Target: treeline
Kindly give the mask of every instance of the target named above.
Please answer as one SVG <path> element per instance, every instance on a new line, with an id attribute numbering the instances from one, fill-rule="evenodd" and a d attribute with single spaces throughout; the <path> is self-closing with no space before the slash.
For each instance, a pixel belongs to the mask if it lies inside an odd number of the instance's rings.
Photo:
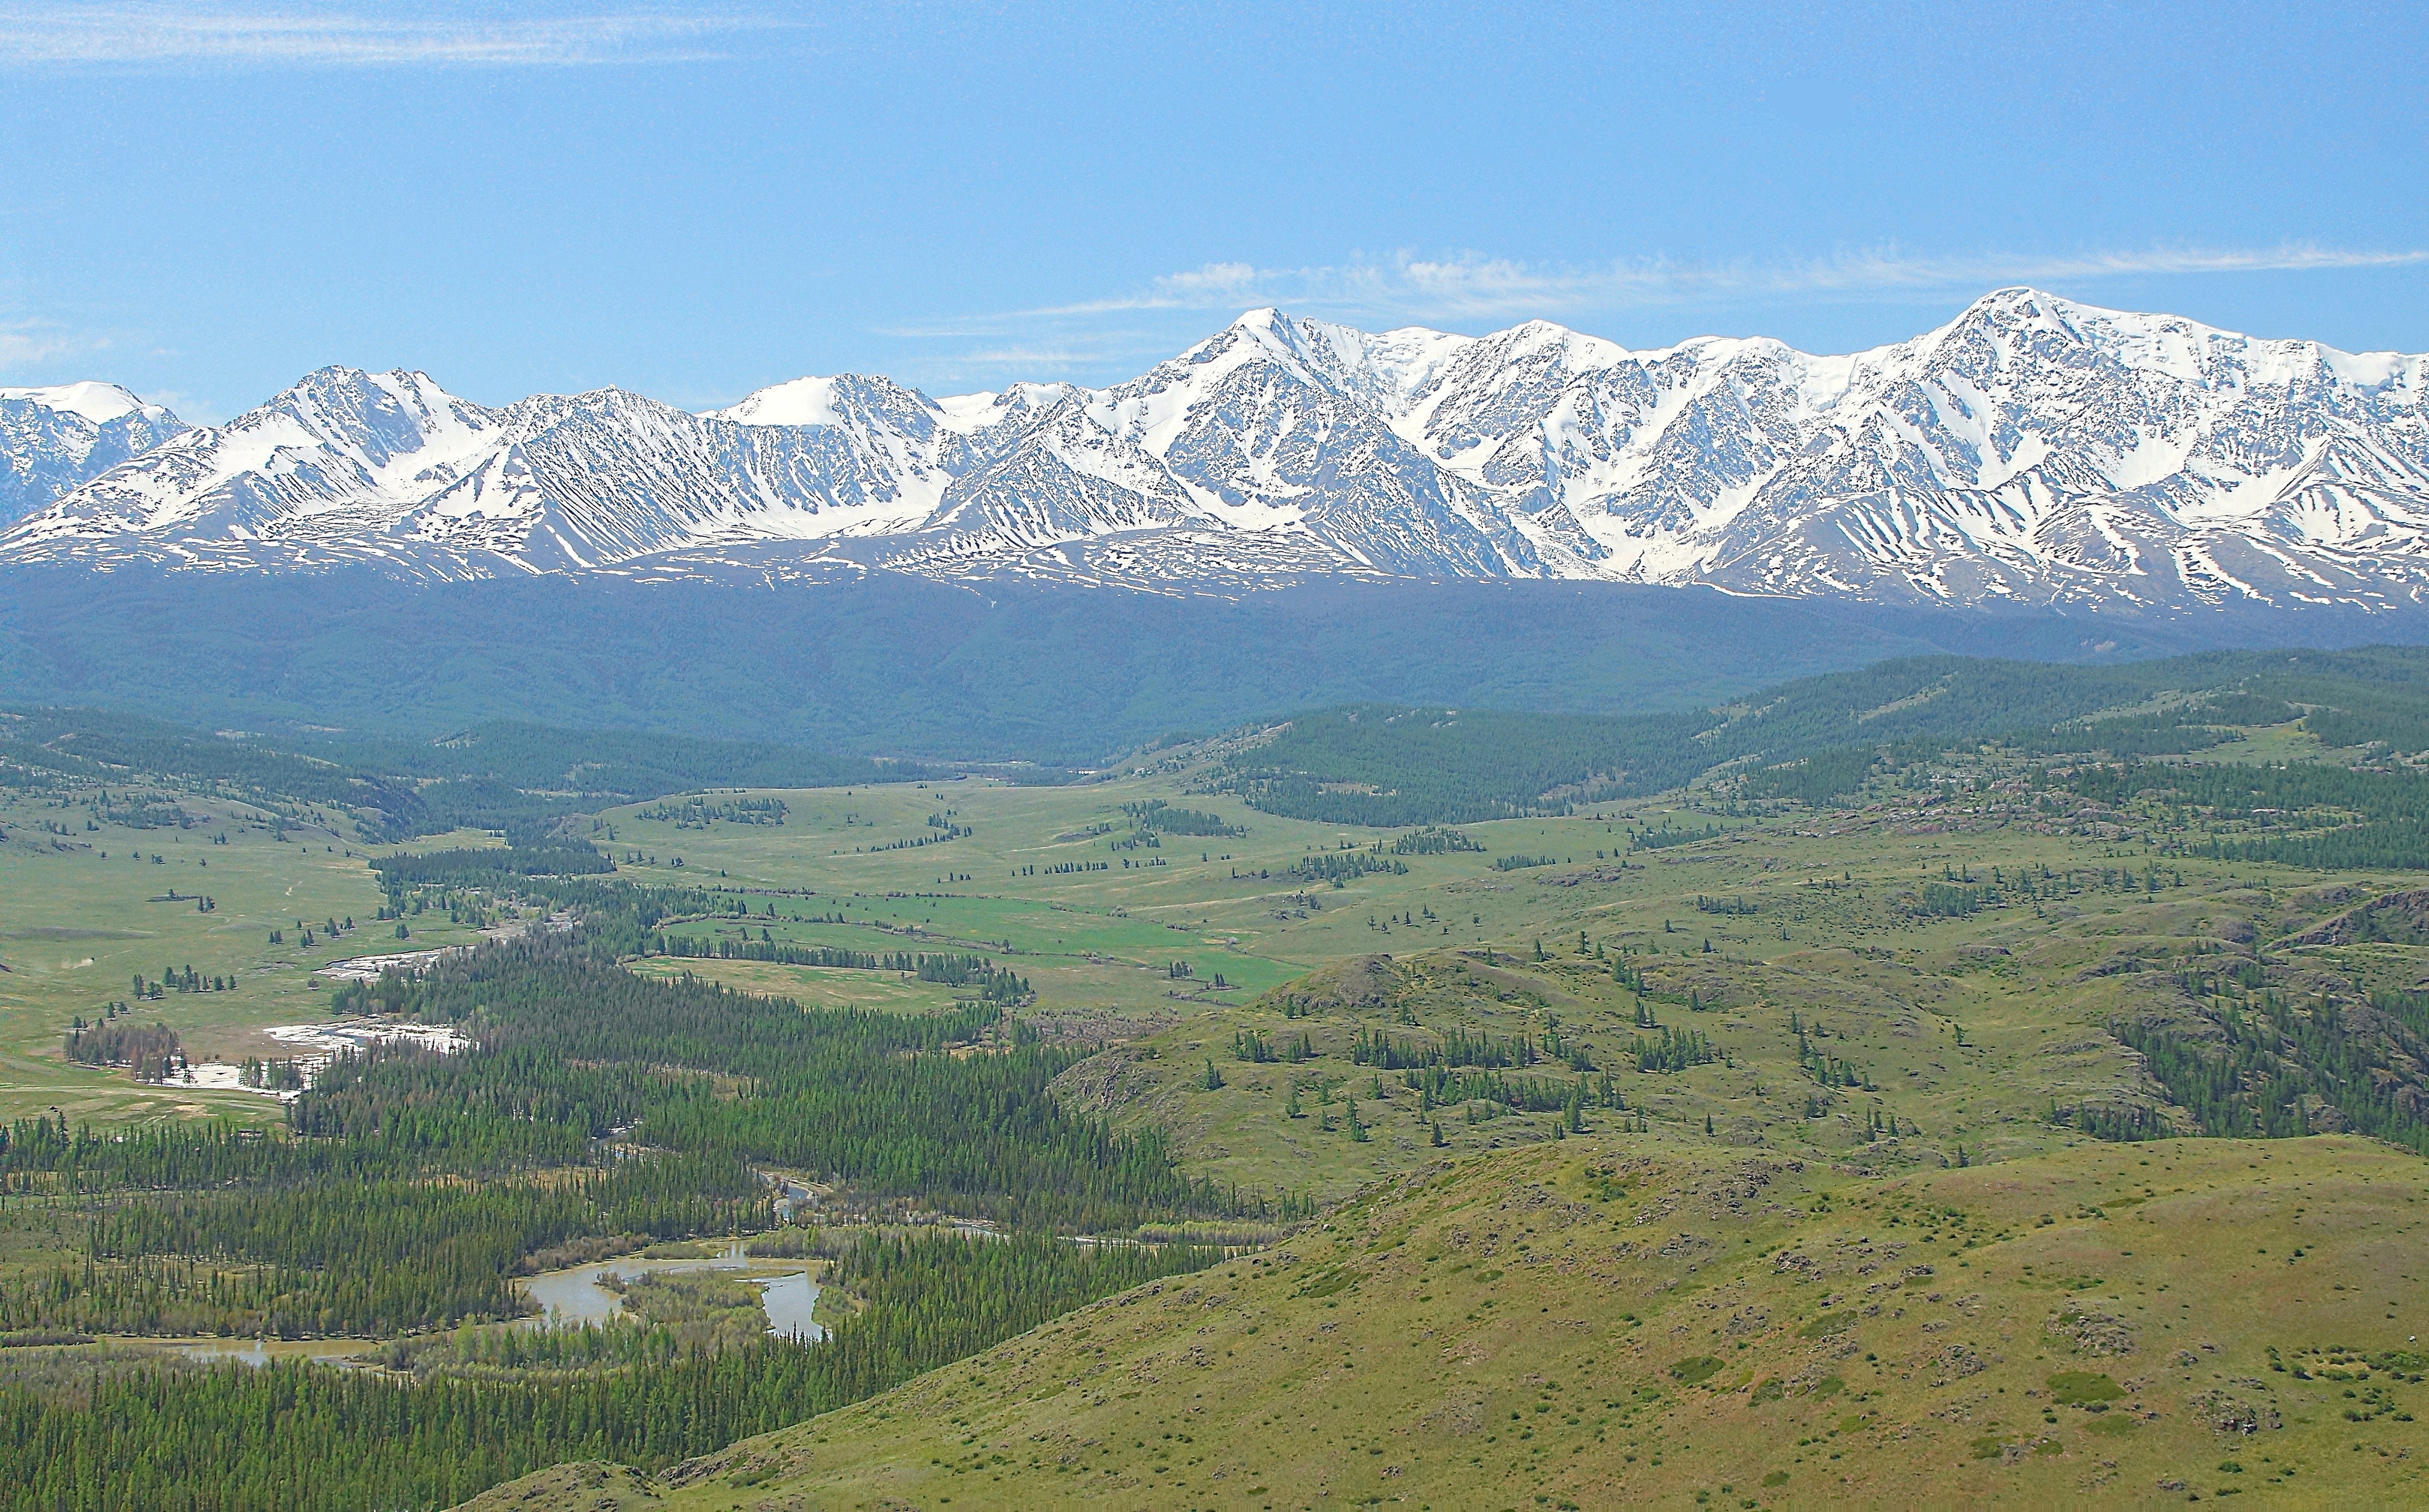
<path id="1" fill-rule="evenodd" d="M 654 951 L 658 928 L 668 920 L 719 916 L 739 919 L 748 916 L 748 899 L 736 894 L 688 885 L 635 884 L 602 873 L 518 873 L 473 864 L 465 870 L 411 884 L 372 863 L 382 880 L 388 916 L 406 916 L 414 905 L 453 906 L 470 903 L 471 891 L 479 890 L 493 899 L 511 896 L 522 903 L 572 912 L 581 916 L 586 936 L 595 946 L 626 958 Z M 503 855 L 496 849 L 473 855 Z"/>
<path id="2" fill-rule="evenodd" d="M 1360 705 L 1302 715 L 1272 742 L 1227 761 L 1220 781 L 1255 808 L 1288 817 L 1379 827 L 1442 826 L 1569 812 L 1577 801 L 1681 785 L 1711 761 L 1698 758 L 1692 734 L 1709 720 L 1701 715 L 1663 715 L 1615 718 Z M 1573 792 L 1575 797 L 1548 797 L 1555 788 Z"/>
<path id="3" fill-rule="evenodd" d="M 373 814 L 375 830 L 398 838 L 429 831 L 435 816 L 413 784 L 270 748 L 251 739 L 233 739 L 156 719 L 92 709 L 21 709 L 0 723 L 0 752 L 8 761 L 37 770 L 109 784 L 123 783 L 137 774 L 154 774 L 202 789 L 223 789 L 250 798 L 342 807 Z"/>
<path id="4" fill-rule="evenodd" d="M 339 740 L 302 748 L 364 767 L 426 780 L 490 779 L 512 788 L 533 792 L 572 792 L 624 803 L 707 788 L 776 789 L 856 786 L 935 780 L 942 774 L 918 764 L 838 756 L 768 741 L 710 739 L 649 731 L 571 730 L 516 720 L 489 720 L 435 741 Z"/>
<path id="5" fill-rule="evenodd" d="M 2429 1154 L 2429 1123 L 2422 1119 L 2417 1090 L 2405 1074 L 2410 1055 L 2326 993 L 2295 998 L 2272 988 L 2247 995 L 2214 1015 L 2220 1034 L 2213 1042 L 2162 1024 L 2134 1021 L 2112 1026 L 2120 1040 L 2141 1054 L 2150 1072 L 2207 1135 L 2289 1139 L 2315 1132 L 2318 1126 L 2305 1105 L 2333 1107 L 2345 1127 Z M 2420 1033 L 2402 994 L 2368 1004 Z"/>
<path id="6" fill-rule="evenodd" d="M 2175 1136 L 2180 1132 L 2164 1113 L 2157 1109 L 2135 1105 L 2094 1107 L 2078 1103 L 2071 1108 L 2060 1108 L 2053 1098 L 2047 1119 L 2053 1126 L 2071 1127 L 2093 1138 L 2113 1142 L 2138 1142 Z"/>
<path id="7" fill-rule="evenodd" d="M 512 1316 L 528 1307 L 511 1280 L 523 1255 L 579 1235 L 603 1231 L 672 1236 L 768 1222 L 756 1178 L 725 1199 L 681 1186 L 684 1162 L 631 1162 L 636 1169 L 599 1173 L 574 1188 L 516 1184 L 470 1189 L 404 1181 L 254 1192 L 186 1193 L 119 1205 L 93 1217 L 87 1262 L 0 1286 L 0 1327 L 125 1334 L 191 1334 L 287 1338 L 390 1334 Z"/>
<path id="8" fill-rule="evenodd" d="M 1248 833 L 1245 827 L 1232 825 L 1214 813 L 1174 807 L 1160 798 L 1122 804 L 1122 812 L 1130 816 L 1136 830 L 1151 830 L 1184 836 L 1219 837 L 1240 837 Z"/>
<path id="9" fill-rule="evenodd" d="M 1007 968 L 998 966 L 985 957 L 963 953 L 921 954 L 917 957 L 914 971 L 918 980 L 950 986 L 959 990 L 975 990 L 982 1001 L 1010 1005 L 1021 1002 L 1031 995 L 1029 982 Z"/>
<path id="10" fill-rule="evenodd" d="M 1383 1030 L 1358 1029 L 1353 1039 L 1351 1052 L 1353 1063 L 1392 1071 L 1438 1065 L 1488 1068 L 1530 1067 L 1541 1058 L 1535 1044 L 1522 1036 L 1495 1036 L 1489 1033 L 1473 1034 L 1455 1027 L 1432 1041 L 1393 1036 Z"/>
<path id="11" fill-rule="evenodd" d="M 493 1181 L 475 1186 L 393 1174 L 368 1179 L 253 1184 L 91 1200 L 83 1259 L 0 1283 L 0 1330 L 58 1329 L 120 1334 L 205 1334 L 284 1338 L 388 1334 L 511 1316 L 528 1307 L 511 1280 L 526 1255 L 586 1234 L 625 1234 L 667 1238 L 763 1227 L 770 1221 L 770 1200 L 753 1170 L 728 1155 L 702 1152 L 619 1159 L 566 1179 Z M 410 1170 L 409 1161 L 368 1159 L 365 1169 Z"/>
<path id="12" fill-rule="evenodd" d="M 2113 806 L 2141 796 L 2201 810 L 2215 818 L 2246 821 L 2324 810 L 2373 821 L 2429 822 L 2429 784 L 2414 773 L 2361 770 L 2320 763 L 2198 764 L 2127 763 L 2089 764 L 2075 770 L 2066 785 L 2086 797 Z"/>
<path id="13" fill-rule="evenodd" d="M 1462 1103 L 1524 1111 L 1570 1113 L 1573 1127 L 1578 1124 L 1575 1115 L 1589 1107 L 1617 1110 L 1628 1106 L 1617 1082 L 1608 1072 L 1566 1079 L 1538 1076 L 1513 1076 L 1498 1071 L 1437 1065 L 1403 1071 L 1402 1083 L 1419 1093 L 1421 1112 L 1429 1115 L 1436 1108 Z"/>
<path id="14" fill-rule="evenodd" d="M 662 932 L 653 937 L 652 953 L 675 960 L 705 959 L 758 961 L 804 966 L 899 972 L 923 980 L 961 988 L 975 988 L 982 1001 L 1015 1005 L 1030 994 L 1028 980 L 979 955 L 948 953 L 865 952 L 829 945 L 811 945 L 764 939 L 706 938 Z"/>
<path id="15" fill-rule="evenodd" d="M 1300 857 L 1286 869 L 1288 874 L 1305 880 L 1342 883 L 1371 874 L 1405 875 L 1408 869 L 1405 863 L 1364 848 L 1309 853 Z"/>
<path id="16" fill-rule="evenodd" d="M 1658 1037 L 1632 1036 L 1630 1045 L 1641 1072 L 1675 1073 L 1712 1061 L 1716 1057 L 1708 1038 L 1699 1030 L 1678 1030 L 1661 1026 Z"/>
<path id="17" fill-rule="evenodd" d="M 138 1025 L 112 1021 L 99 1026 L 75 1027 L 67 1034 L 63 1048 L 66 1059 L 76 1063 L 99 1066 L 127 1066 L 137 1081 L 159 1081 L 185 1065 L 186 1060 L 178 1032 L 163 1024 Z"/>
<path id="18" fill-rule="evenodd" d="M 835 1251 L 835 1270 L 828 1279 L 867 1305 L 833 1326 L 826 1360 L 820 1361 L 839 1403 L 873 1395 L 927 1368 L 967 1356 L 1095 1300 L 1157 1278 L 1199 1271 L 1224 1258 L 1220 1248 L 1198 1245 L 1077 1244 L 1034 1232 L 997 1237 L 945 1230 L 908 1235 L 863 1234 Z"/>
<path id="19" fill-rule="evenodd" d="M 69 1194 L 374 1182 L 416 1175 L 485 1179 L 593 1161 L 590 1142 L 636 1118 L 642 1109 L 673 1096 L 712 1094 L 694 1078 L 671 1076 L 638 1066 L 572 1066 L 528 1052 L 447 1056 L 393 1044 L 338 1058 L 322 1069 L 309 1093 L 286 1107 L 289 1126 L 298 1138 L 279 1138 L 257 1128 L 214 1124 L 148 1126 L 104 1134 L 67 1127 L 63 1117 L 17 1120 L 0 1131 L 0 1192 Z"/>
<path id="20" fill-rule="evenodd" d="M 1462 831 L 1451 829 L 1429 826 L 1396 837 L 1391 847 L 1396 855 L 1422 855 L 1464 852 L 1482 853 L 1486 846 Z"/>
<path id="21" fill-rule="evenodd" d="M 893 956 L 826 945 L 806 945 L 794 943 L 721 937 L 708 938 L 662 932 L 653 936 L 648 953 L 670 959 L 735 960 L 826 968 L 873 970 L 889 969 Z"/>
<path id="22" fill-rule="evenodd" d="M 2090 799 L 2114 806 L 2138 799 L 2170 805 L 2215 824 L 2248 825 L 2243 833 L 2212 834 L 2203 851 L 2216 860 L 2288 864 L 2321 869 L 2429 869 L 2429 777 L 2408 770 L 2361 770 L 2322 763 L 2186 764 L 2124 763 L 2090 764 L 2073 773 L 2065 785 Z"/>
<path id="23" fill-rule="evenodd" d="M 1659 850 L 1694 844 L 1720 837 L 1728 832 L 1726 827 L 1713 823 L 1690 827 L 1677 827 L 1666 815 L 1660 825 L 1627 831 L 1630 850 Z"/>
<path id="24" fill-rule="evenodd" d="M 492 886 L 533 877 L 600 875 L 615 871 L 615 864 L 603 851 L 586 842 L 546 838 L 536 834 L 519 837 L 506 847 L 462 848 L 372 858 L 371 865 L 392 900 L 410 888 Z"/>
<path id="25" fill-rule="evenodd" d="M 602 1062 L 676 1069 L 743 1079 L 743 1095 L 718 1099 L 681 1090 L 661 1093 L 633 1119 L 635 1138 L 663 1149 L 724 1152 L 832 1176 L 872 1197 L 927 1202 L 1023 1226 L 1122 1229 L 1161 1218 L 1268 1211 L 1264 1203 L 1181 1175 L 1160 1135 L 1121 1136 L 1063 1112 L 1045 1088 L 1077 1058 L 1006 1020 L 1000 1002 L 975 1002 L 922 1016 L 848 1009 L 809 1009 L 702 980 L 640 978 L 586 942 L 559 937 L 484 948 L 407 982 L 348 990 L 425 1021 L 462 1024 L 489 1051 L 530 1051 L 560 1068 Z M 485 1057 L 434 1058 L 431 1076 L 473 1076 Z M 967 983 L 1002 985 L 1002 977 L 983 966 L 961 972 Z M 957 1053 L 984 1038 L 1000 1044 L 992 1054 Z"/>
<path id="26" fill-rule="evenodd" d="M 789 808 L 784 799 L 739 797 L 713 803 L 706 797 L 693 797 L 679 802 L 659 802 L 637 812 L 636 819 L 672 823 L 680 830 L 709 830 L 717 821 L 754 826 L 784 826 Z"/>
<path id="27" fill-rule="evenodd" d="M 582 731 L 511 721 L 489 721 L 436 741 L 249 735 L 234 738 L 161 720 L 85 709 L 20 709 L 0 725 L 0 758 L 36 771 L 115 783 L 144 773 L 270 804 L 288 802 L 343 808 L 360 814 L 371 837 L 395 842 L 461 828 L 492 830 L 543 826 L 568 815 L 705 787 L 822 787 L 926 781 L 940 775 L 921 765 L 834 756 L 764 742 L 706 740 L 636 731 Z M 768 822 L 764 808 L 749 822 Z"/>

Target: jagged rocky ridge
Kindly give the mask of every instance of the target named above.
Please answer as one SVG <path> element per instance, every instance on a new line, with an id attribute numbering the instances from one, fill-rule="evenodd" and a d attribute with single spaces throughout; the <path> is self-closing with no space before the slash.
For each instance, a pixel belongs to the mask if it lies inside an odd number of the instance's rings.
<path id="1" fill-rule="evenodd" d="M 35 513 L 93 477 L 187 429 L 166 407 L 145 403 L 118 386 L 88 382 L 41 388 L 0 388 L 0 525 Z"/>
<path id="2" fill-rule="evenodd" d="M 697 416 L 615 388 L 486 408 L 450 396 L 421 373 L 325 369 L 227 425 L 182 432 L 74 486 L 0 540 L 0 559 L 289 569 L 370 561 L 446 578 L 511 572 L 800 576 L 875 570 L 1241 589 L 1323 574 L 1561 578 L 1710 584 L 1740 593 L 1956 604 L 2417 606 L 2429 592 L 2428 357 L 2340 353 L 2308 341 L 2260 341 L 2171 317 L 2103 311 L 2027 289 L 2006 289 L 1917 339 L 1849 356 L 1809 356 L 1770 339 L 1706 338 L 1640 353 L 1539 320 L 1479 338 L 1411 328 L 1376 335 L 1261 309 L 1136 379 L 1102 389 L 1043 384 L 938 401 L 881 377 L 802 378 Z"/>

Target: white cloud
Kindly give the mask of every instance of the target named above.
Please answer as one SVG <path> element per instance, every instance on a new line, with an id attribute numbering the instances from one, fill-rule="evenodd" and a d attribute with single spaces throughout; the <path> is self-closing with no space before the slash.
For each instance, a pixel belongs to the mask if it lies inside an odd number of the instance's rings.
<path id="1" fill-rule="evenodd" d="M 2429 263 L 2429 251 L 2357 252 L 2293 243 L 2272 250 L 2168 249 L 2054 255 L 1987 255 L 1930 258 L 1876 251 L 1809 262 L 1704 264 L 1660 259 L 1583 267 L 1534 264 L 1472 254 L 1432 260 L 1403 255 L 1383 260 L 1301 268 L 1260 268 L 1230 261 L 1163 276 L 1128 294 L 955 323 L 954 334 L 1003 331 L 1029 322 L 1144 311 L 1230 310 L 1266 304 L 1387 318 L 1495 318 L 1805 294 L 1856 296 L 2123 276 L 2388 268 Z"/>
<path id="2" fill-rule="evenodd" d="M 1396 323 L 1511 323 L 1532 317 L 1578 320 L 1600 313 L 1663 307 L 1971 296 L 2012 285 L 2079 285 L 2103 278 L 2402 268 L 2429 264 L 2429 251 L 2347 251 L 2294 242 L 2271 249 L 2191 248 L 2069 254 L 1925 257 L 1887 249 L 1800 262 L 1708 264 L 1661 258 L 1591 266 L 1535 264 L 1472 254 L 1429 259 L 1408 255 L 1317 266 L 1277 268 L 1227 260 L 1159 276 L 1130 291 L 1075 303 L 884 327 L 874 334 L 937 345 L 934 356 L 904 363 L 904 375 L 925 385 L 1058 377 L 1099 382 L 1169 355 L 1202 317 L 1269 305 L 1380 329 Z"/>
<path id="3" fill-rule="evenodd" d="M 977 368 L 1037 369 L 1058 370 L 1102 361 L 1115 354 L 1102 348 L 1086 348 L 1065 344 L 1043 345 L 1015 344 L 1007 346 L 975 349 L 955 353 L 955 361 Z"/>
<path id="4" fill-rule="evenodd" d="M 325 8 L 115 5 L 0 5 L 0 63 L 25 66 L 75 64 L 356 66 L 570 66 L 610 62 L 677 61 L 730 56 L 744 35 L 796 28 L 803 24 L 754 12 L 680 13 L 633 9 L 548 16 L 447 15 L 409 7 L 366 13 Z"/>
<path id="5" fill-rule="evenodd" d="M 0 325 L 0 374 L 34 365 L 63 354 L 71 350 L 71 345 L 54 333 L 47 333 L 27 324 Z"/>
<path id="6" fill-rule="evenodd" d="M 15 374 L 30 369 L 55 370 L 61 360 L 91 355 L 107 350 L 112 344 L 107 337 L 72 333 L 47 322 L 26 319 L 0 320 L 0 374 Z"/>

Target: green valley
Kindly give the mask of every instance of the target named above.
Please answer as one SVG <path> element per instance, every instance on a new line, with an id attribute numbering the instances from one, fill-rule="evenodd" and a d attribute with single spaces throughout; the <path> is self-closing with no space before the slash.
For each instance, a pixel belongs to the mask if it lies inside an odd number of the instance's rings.
<path id="1" fill-rule="evenodd" d="M 1924 1504 L 1956 1496 L 2402 1504 L 2418 1458 L 2419 1207 L 2429 1182 L 2429 896 L 2413 652 L 2368 651 L 2287 668 L 2232 656 L 2084 672 L 1936 661 L 1797 685 L 1709 714 L 1539 731 L 1528 717 L 1359 708 L 1146 748 L 1080 781 L 901 765 L 837 787 L 754 781 L 783 752 L 682 752 L 690 784 L 546 798 L 543 738 L 518 734 L 493 823 L 405 837 L 387 807 L 297 791 L 277 749 L 207 769 L 182 735 L 70 760 L 82 720 L 54 714 L 21 729 L 0 809 L 0 1411 L 14 1427 L 7 1505 L 130 1506 L 174 1484 L 263 1505 L 1276 1505 Z M 526 1297 L 535 1277 L 647 1263 L 725 1268 L 631 1282 L 603 1322 L 548 1326 Z M 348 768 L 372 795 L 460 782 L 358 744 Z M 810 1277 L 824 1339 L 775 1333 L 760 1287 Z M 114 1490 L 92 1467 L 130 1433 L 158 1447 Z M 275 1490 L 274 1454 L 339 1465 L 311 1489 Z M 207 1341 L 264 1340 L 256 1366 L 210 1361 Z M 355 1034 L 325 1063 L 301 1060 L 307 1029 Z M 364 1425 L 422 1423 L 409 1448 Z"/>

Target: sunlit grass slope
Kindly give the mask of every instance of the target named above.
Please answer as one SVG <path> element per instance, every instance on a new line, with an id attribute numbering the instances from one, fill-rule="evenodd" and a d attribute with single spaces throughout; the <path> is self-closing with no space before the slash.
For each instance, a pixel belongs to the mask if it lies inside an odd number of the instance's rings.
<path id="1" fill-rule="evenodd" d="M 2418 1505 L 2429 1446 L 2420 1332 L 2429 1293 L 2416 1262 L 2429 1221 L 2429 1170 L 2413 1158 L 2348 1138 L 2089 1146 L 1999 1164 L 1870 1179 L 1798 1158 L 1635 1152 L 1592 1135 L 1417 1171 L 1371 1191 L 1281 1248 L 1111 1299 L 882 1397 L 628 1486 L 626 1503 L 674 1508 L 1105 1505 L 1167 1507 L 1759 1505 L 2161 1504 L 2236 1492 L 2275 1505 Z M 529 1483 L 492 1494 L 482 1506 L 590 1506 Z"/>

